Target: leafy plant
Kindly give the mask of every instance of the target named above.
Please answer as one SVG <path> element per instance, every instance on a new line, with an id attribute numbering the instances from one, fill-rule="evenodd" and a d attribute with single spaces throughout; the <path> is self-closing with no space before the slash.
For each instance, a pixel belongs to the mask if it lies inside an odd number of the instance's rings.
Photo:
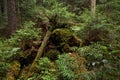
<path id="1" fill-rule="evenodd" d="M 27 80 L 36 80 L 34 79 L 41 80 L 57 80 L 57 75 L 54 63 L 53 63 L 46 57 L 42 58 L 40 58 L 37 62 L 37 64 L 35 68 L 32 70 L 35 70 L 36 72 L 37 73 L 33 74 L 34 75 Z M 36 69 L 37 69 L 38 70 L 36 70 Z"/>
<path id="2" fill-rule="evenodd" d="M 22 18 L 22 22 L 26 21 L 27 20 L 28 21 L 32 19 L 33 21 L 37 19 L 39 11 L 38 6 L 35 4 L 37 4 L 37 0 L 26 0 L 22 1 L 24 0 L 19 0 L 19 5 L 17 5 L 20 9 L 21 14 Z"/>
<path id="3" fill-rule="evenodd" d="M 51 26 L 54 27 L 59 27 L 55 25 L 57 25 L 57 23 L 70 23 L 72 21 L 73 22 L 75 15 L 75 14 L 68 11 L 68 8 L 63 5 L 63 3 L 61 3 L 56 0 L 43 0 L 43 3 L 40 7 L 39 17 L 45 21 L 50 22 Z"/>
<path id="4" fill-rule="evenodd" d="M 8 59 L 10 55 L 11 57 L 11 53 L 9 53 L 10 48 L 9 48 L 5 42 L 5 41 L 0 40 L 0 78 L 1 80 L 5 80 L 5 77 L 7 77 L 3 74 L 7 74 L 6 73 L 9 68 L 9 63 L 5 61 L 7 60 L 5 59 Z"/>
<path id="5" fill-rule="evenodd" d="M 78 78 L 78 74 L 76 74 L 75 69 L 79 68 L 78 67 L 77 63 L 75 63 L 75 58 L 72 57 L 68 54 L 64 54 L 59 56 L 57 61 L 56 61 L 58 68 L 58 70 L 60 74 L 59 78 L 65 80 L 74 80 Z"/>
<path id="6" fill-rule="evenodd" d="M 33 27 L 34 23 L 30 21 L 31 22 L 27 22 L 25 23 L 23 28 L 17 31 L 16 30 L 16 34 L 15 32 L 11 37 L 11 38 L 4 40 L 1 39 L 0 42 L 0 75 L 5 74 L 6 74 L 5 71 L 6 73 L 9 68 L 9 64 L 12 60 L 19 59 L 21 55 L 20 56 L 21 48 L 21 43 L 26 41 L 35 40 L 39 39 L 40 37 L 40 29 L 37 29 Z"/>
<path id="7" fill-rule="evenodd" d="M 36 24 L 35 23 L 31 21 L 27 21 L 29 22 L 25 22 L 23 25 L 23 28 L 20 29 L 16 31 L 17 32 L 13 34 L 9 40 L 10 43 L 16 45 L 20 45 L 21 42 L 25 43 L 23 42 L 27 41 L 36 40 L 40 39 L 41 35 L 40 37 L 41 32 L 40 34 L 40 28 L 36 28 L 32 27 Z"/>

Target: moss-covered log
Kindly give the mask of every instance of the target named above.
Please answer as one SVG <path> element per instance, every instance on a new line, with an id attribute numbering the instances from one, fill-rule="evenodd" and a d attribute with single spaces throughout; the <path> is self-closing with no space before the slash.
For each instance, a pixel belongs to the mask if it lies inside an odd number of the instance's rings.
<path id="1" fill-rule="evenodd" d="M 25 80 L 28 80 L 26 79 L 30 77 L 32 73 L 31 73 L 33 68 L 34 68 L 36 62 L 42 55 L 43 51 L 46 46 L 48 40 L 49 40 L 51 33 L 51 31 L 49 29 L 46 34 L 40 47 L 38 50 L 37 54 L 32 64 L 31 65 L 31 66 L 27 75 L 25 78 Z"/>

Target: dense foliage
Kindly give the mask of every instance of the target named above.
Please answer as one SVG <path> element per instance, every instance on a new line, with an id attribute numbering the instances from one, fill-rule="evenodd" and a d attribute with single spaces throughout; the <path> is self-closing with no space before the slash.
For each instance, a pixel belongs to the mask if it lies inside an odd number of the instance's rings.
<path id="1" fill-rule="evenodd" d="M 0 1 L 0 37 L 0 80 L 25 80 L 28 75 L 27 80 L 119 80 L 120 78 L 120 19 L 119 21 L 120 15 L 120 0 L 96 0 L 96 7 L 95 16 L 91 16 L 91 4 L 90 0 L 52 0 L 17 0 L 16 3 L 16 13 L 18 17 L 19 26 L 15 33 L 12 33 L 12 35 L 6 37 L 7 32 L 10 32 L 7 28 L 7 13 L 4 8 L 5 2 Z M 33 68 L 30 67 L 39 51 L 39 47 L 41 47 L 44 40 L 44 38 L 48 31 L 52 31 L 50 37 L 48 40 L 41 56 L 38 60 L 35 61 Z M 29 74 L 27 73 L 32 72 Z"/>

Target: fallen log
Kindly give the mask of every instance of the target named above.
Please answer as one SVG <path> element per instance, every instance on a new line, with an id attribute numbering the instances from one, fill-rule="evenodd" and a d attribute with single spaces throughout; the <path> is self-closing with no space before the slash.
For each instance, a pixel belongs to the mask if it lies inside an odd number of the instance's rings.
<path id="1" fill-rule="evenodd" d="M 52 32 L 49 30 L 47 31 L 45 36 L 39 49 L 38 50 L 37 54 L 32 64 L 31 65 L 27 75 L 25 78 L 25 80 L 27 80 L 32 74 L 32 70 L 34 67 L 36 63 L 36 60 L 37 62 L 42 55 L 45 48 L 50 37 Z"/>

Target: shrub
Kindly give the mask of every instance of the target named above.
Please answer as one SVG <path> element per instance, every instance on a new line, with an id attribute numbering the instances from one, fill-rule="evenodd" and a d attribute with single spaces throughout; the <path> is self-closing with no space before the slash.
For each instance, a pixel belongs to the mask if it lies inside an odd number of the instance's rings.
<path id="1" fill-rule="evenodd" d="M 115 47 L 110 50 L 110 47 L 104 43 L 94 43 L 92 44 L 91 45 L 80 48 L 75 47 L 74 49 L 73 47 L 74 50 L 78 52 L 80 56 L 83 56 L 86 60 L 86 66 L 88 70 L 88 74 L 82 74 L 81 77 L 82 77 L 94 80 L 102 79 L 109 80 L 113 80 L 115 79 L 116 80 L 120 78 L 118 77 L 120 73 L 119 68 L 120 62 L 119 64 L 120 60 L 119 61 L 120 56 L 119 53 L 120 51 L 116 48 L 118 48 L 117 44 Z M 93 75 L 90 74 L 94 73 L 93 74 Z"/>
<path id="2" fill-rule="evenodd" d="M 17 31 L 16 32 L 16 33 L 11 36 L 11 38 L 4 40 L 0 39 L 0 77 L 2 77 L 4 73 L 5 75 L 7 71 L 10 67 L 11 66 L 9 66 L 12 61 L 14 60 L 18 60 L 20 58 L 21 54 L 20 55 L 21 49 L 21 43 L 24 42 L 32 40 L 36 40 L 40 38 L 40 29 L 37 29 L 33 27 L 34 23 L 30 21 L 31 22 L 27 22 L 25 23 L 23 28 Z"/>

